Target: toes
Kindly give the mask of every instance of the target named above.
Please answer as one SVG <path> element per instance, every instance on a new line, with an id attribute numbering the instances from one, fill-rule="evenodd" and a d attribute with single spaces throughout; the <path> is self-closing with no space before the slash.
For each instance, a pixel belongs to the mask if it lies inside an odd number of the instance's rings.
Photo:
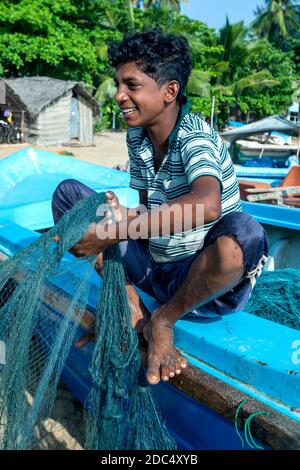
<path id="1" fill-rule="evenodd" d="M 188 366 L 188 362 L 186 358 L 180 354 L 180 353 L 177 349 L 176 351 L 176 355 L 177 365 L 178 365 L 177 369 L 184 369 Z"/>
<path id="2" fill-rule="evenodd" d="M 148 359 L 147 378 L 148 382 L 153 385 L 158 384 L 160 380 L 160 362 L 156 355 L 149 353 L 148 355 Z"/>
<path id="3" fill-rule="evenodd" d="M 188 362 L 177 350 L 174 350 L 174 353 L 170 355 L 162 361 L 159 358 L 156 354 L 152 353 L 148 354 L 148 366 L 147 379 L 149 383 L 153 385 L 159 383 L 160 379 L 166 382 L 170 379 L 174 378 L 176 375 L 180 375 L 183 369 L 187 368 Z"/>
<path id="4" fill-rule="evenodd" d="M 175 371 L 171 370 L 173 369 L 169 367 L 163 365 L 161 368 L 161 376 L 163 381 L 167 381 L 170 379 L 168 378 L 173 378 L 175 375 Z"/>
<path id="5" fill-rule="evenodd" d="M 162 366 L 162 376 L 169 377 L 167 378 L 172 378 L 176 376 L 181 374 L 182 370 L 186 368 L 188 364 L 188 361 L 176 350 L 175 350 L 173 355 L 169 356 L 164 366 Z"/>
<path id="6" fill-rule="evenodd" d="M 150 371 L 148 371 L 147 375 L 147 379 L 148 381 L 151 385 L 155 385 L 159 383 L 160 381 L 160 375 L 154 375 L 156 374 Z M 168 377 L 164 377 L 163 380 L 167 381 L 168 379 Z"/>

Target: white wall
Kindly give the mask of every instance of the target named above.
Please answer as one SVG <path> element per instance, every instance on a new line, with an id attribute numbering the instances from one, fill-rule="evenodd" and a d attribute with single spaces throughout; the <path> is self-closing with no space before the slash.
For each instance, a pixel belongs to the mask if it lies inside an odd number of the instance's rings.
<path id="1" fill-rule="evenodd" d="M 29 125 L 29 135 L 28 142 L 36 144 L 59 144 L 68 143 L 70 140 L 70 117 L 72 90 L 67 95 L 63 96 L 59 100 L 48 107 L 40 113 L 35 121 Z"/>
<path id="2" fill-rule="evenodd" d="M 94 140 L 93 131 L 93 120 L 92 109 L 88 105 L 86 101 L 80 96 L 78 96 L 79 104 L 79 141 L 88 144 L 92 144 Z"/>

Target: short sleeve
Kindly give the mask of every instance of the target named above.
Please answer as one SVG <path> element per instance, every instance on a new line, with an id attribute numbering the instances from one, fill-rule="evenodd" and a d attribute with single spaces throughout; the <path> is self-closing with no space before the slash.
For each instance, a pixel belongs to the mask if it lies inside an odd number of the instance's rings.
<path id="1" fill-rule="evenodd" d="M 127 131 L 126 141 L 127 145 L 130 164 L 130 187 L 134 189 L 141 190 L 145 190 L 146 186 L 144 181 L 142 175 L 140 167 L 140 159 L 135 150 L 130 139 L 129 133 Z"/>
<path id="2" fill-rule="evenodd" d="M 185 173 L 190 186 L 194 180 L 201 176 L 211 176 L 217 178 L 222 188 L 223 188 L 222 179 L 221 159 L 217 144 L 215 142 L 212 136 L 205 132 L 199 131 L 190 133 L 184 137 L 181 149 L 181 154 L 185 170 Z"/>

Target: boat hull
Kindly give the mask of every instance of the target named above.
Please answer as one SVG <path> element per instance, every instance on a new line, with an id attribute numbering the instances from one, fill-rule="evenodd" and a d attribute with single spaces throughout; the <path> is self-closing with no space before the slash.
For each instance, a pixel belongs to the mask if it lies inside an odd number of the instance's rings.
<path id="1" fill-rule="evenodd" d="M 300 447 L 300 416 L 298 412 L 300 403 L 300 365 L 292 362 L 296 352 L 292 346 L 299 338 L 300 332 L 243 312 L 225 315 L 220 321 L 205 321 L 181 320 L 177 322 L 175 329 L 175 344 L 189 360 L 191 366 L 170 384 L 163 384 L 153 387 L 154 393 L 170 431 L 177 440 L 179 448 L 190 449 L 242 449 L 242 444 L 234 428 L 235 412 L 240 402 L 245 399 L 249 405 L 247 417 L 254 411 L 268 410 L 269 418 L 264 420 L 257 418 L 252 430 L 257 443 L 266 448 L 289 449 Z M 80 349 L 72 347 L 61 377 L 73 393 L 83 404 L 91 383 L 88 367 L 93 353 L 93 344 L 89 343 Z M 14 224 L 0 226 L 0 252 L 7 256 L 11 256 L 41 235 Z M 55 322 L 59 321 L 61 313 L 57 304 L 49 301 L 44 303 L 40 316 L 42 324 L 55 331 Z M 143 300 L 151 312 L 158 304 L 154 299 L 141 293 Z M 92 297 L 96 300 L 100 285 L 100 278 L 96 275 L 91 288 L 96 293 Z M 65 274 L 60 287 L 70 294 L 72 289 Z M 42 327 L 37 331 L 43 341 L 47 342 L 47 332 Z M 76 338 L 80 338 L 85 331 L 83 327 L 79 325 Z M 71 279 L 76 271 L 72 262 Z M 89 306 L 92 312 L 95 304 Z"/>
<path id="2" fill-rule="evenodd" d="M 181 320 L 175 324 L 175 344 L 189 360 L 190 366 L 184 373 L 167 384 L 162 383 L 152 388 L 170 431 L 177 440 L 180 449 L 243 449 L 242 443 L 234 428 L 236 409 L 243 399 L 248 403 L 243 408 L 243 421 L 255 411 L 265 410 L 269 413 L 268 417 L 259 416 L 253 421 L 252 430 L 257 443 L 266 448 L 285 449 L 300 449 L 300 360 L 295 362 L 297 351 L 292 345 L 299 341 L 300 335 L 297 331 L 242 312 L 226 315 L 219 321 Z M 50 217 L 43 218 L 41 212 L 36 212 L 37 204 L 45 204 L 49 215 L 51 209 L 49 196 L 53 188 L 49 185 L 45 199 L 36 198 L 28 203 L 27 194 L 23 194 L 26 204 L 17 204 L 16 200 L 10 200 L 7 193 L 7 203 L 0 213 L 0 251 L 1 257 L 12 256 L 40 236 L 27 221 L 36 217 L 34 225 L 35 230 L 49 227 L 53 223 Z M 282 242 L 286 248 L 292 243 L 298 251 L 300 223 L 293 209 L 286 208 L 283 213 L 279 207 L 243 203 L 244 209 L 263 223 L 269 232 L 275 267 L 290 266 L 292 260 L 300 260 L 291 250 L 284 263 L 278 263 L 278 253 L 284 253 L 286 249 L 273 250 L 273 243 L 278 246 Z M 77 398 L 83 403 L 92 382 L 88 368 L 93 352 L 93 344 L 89 343 L 80 349 L 72 347 L 61 377 Z M 128 175 L 124 177 L 118 171 L 95 190 L 111 189 L 108 184 L 115 184 L 114 191 L 122 193 L 135 205 L 137 194 L 128 189 Z M 51 330 L 51 318 L 53 330 L 61 315 L 58 305 L 44 302 L 40 318 L 47 318 L 47 324 Z M 149 311 L 153 311 L 159 304 L 152 298 L 140 292 Z M 91 172 L 104 180 L 105 170 L 101 173 L 102 168 L 92 165 L 86 169 L 88 177 Z M 100 290 L 100 278 L 96 275 L 91 287 L 96 300 Z M 68 285 L 68 274 L 66 269 L 66 275 L 60 288 L 72 294 L 72 287 Z M 13 216 L 15 210 L 22 212 L 27 207 L 26 217 L 15 220 Z M 42 341 L 47 342 L 47 338 L 42 327 L 37 331 Z M 83 325 L 78 326 L 77 339 L 85 332 Z M 75 177 L 66 170 L 63 177 Z M 95 303 L 89 306 L 92 312 L 95 307 Z M 45 164 L 50 164 L 48 155 Z M 283 242 L 288 237 L 289 243 Z M 39 160 L 40 154 L 34 156 Z M 300 268 L 296 262 L 294 266 Z"/>

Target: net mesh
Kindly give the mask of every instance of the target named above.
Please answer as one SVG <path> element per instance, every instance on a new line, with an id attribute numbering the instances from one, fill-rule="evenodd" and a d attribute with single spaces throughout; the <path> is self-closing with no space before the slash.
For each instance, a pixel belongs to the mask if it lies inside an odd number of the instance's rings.
<path id="1" fill-rule="evenodd" d="M 253 314 L 286 326 L 296 329 L 300 329 L 300 269 L 279 269 L 273 272 L 263 272 L 256 284 L 250 299 L 246 307 L 246 311 Z"/>
<path id="2" fill-rule="evenodd" d="M 101 220 L 96 215 L 98 206 L 105 203 L 104 194 L 97 194 L 81 201 L 62 218 L 57 225 L 44 234 L 36 241 L 13 257 L 0 264 L 0 337 L 2 348 L 2 355 L 0 367 L 0 449 L 27 449 L 32 447 L 35 427 L 49 415 L 55 398 L 58 381 L 76 334 L 79 323 L 84 319 L 91 301 L 91 278 L 95 275 L 94 258 L 76 260 L 67 253 L 83 236 L 89 224 Z M 95 303 L 96 342 L 90 368 L 92 386 L 85 405 L 86 439 L 85 449 L 130 449 L 173 449 L 177 446 L 169 435 L 151 394 L 151 388 L 146 384 L 139 351 L 137 335 L 131 326 L 130 313 L 126 297 L 124 271 L 117 245 L 105 250 L 102 274 L 103 279 L 101 294 Z M 58 236 L 59 243 L 52 241 Z"/>

